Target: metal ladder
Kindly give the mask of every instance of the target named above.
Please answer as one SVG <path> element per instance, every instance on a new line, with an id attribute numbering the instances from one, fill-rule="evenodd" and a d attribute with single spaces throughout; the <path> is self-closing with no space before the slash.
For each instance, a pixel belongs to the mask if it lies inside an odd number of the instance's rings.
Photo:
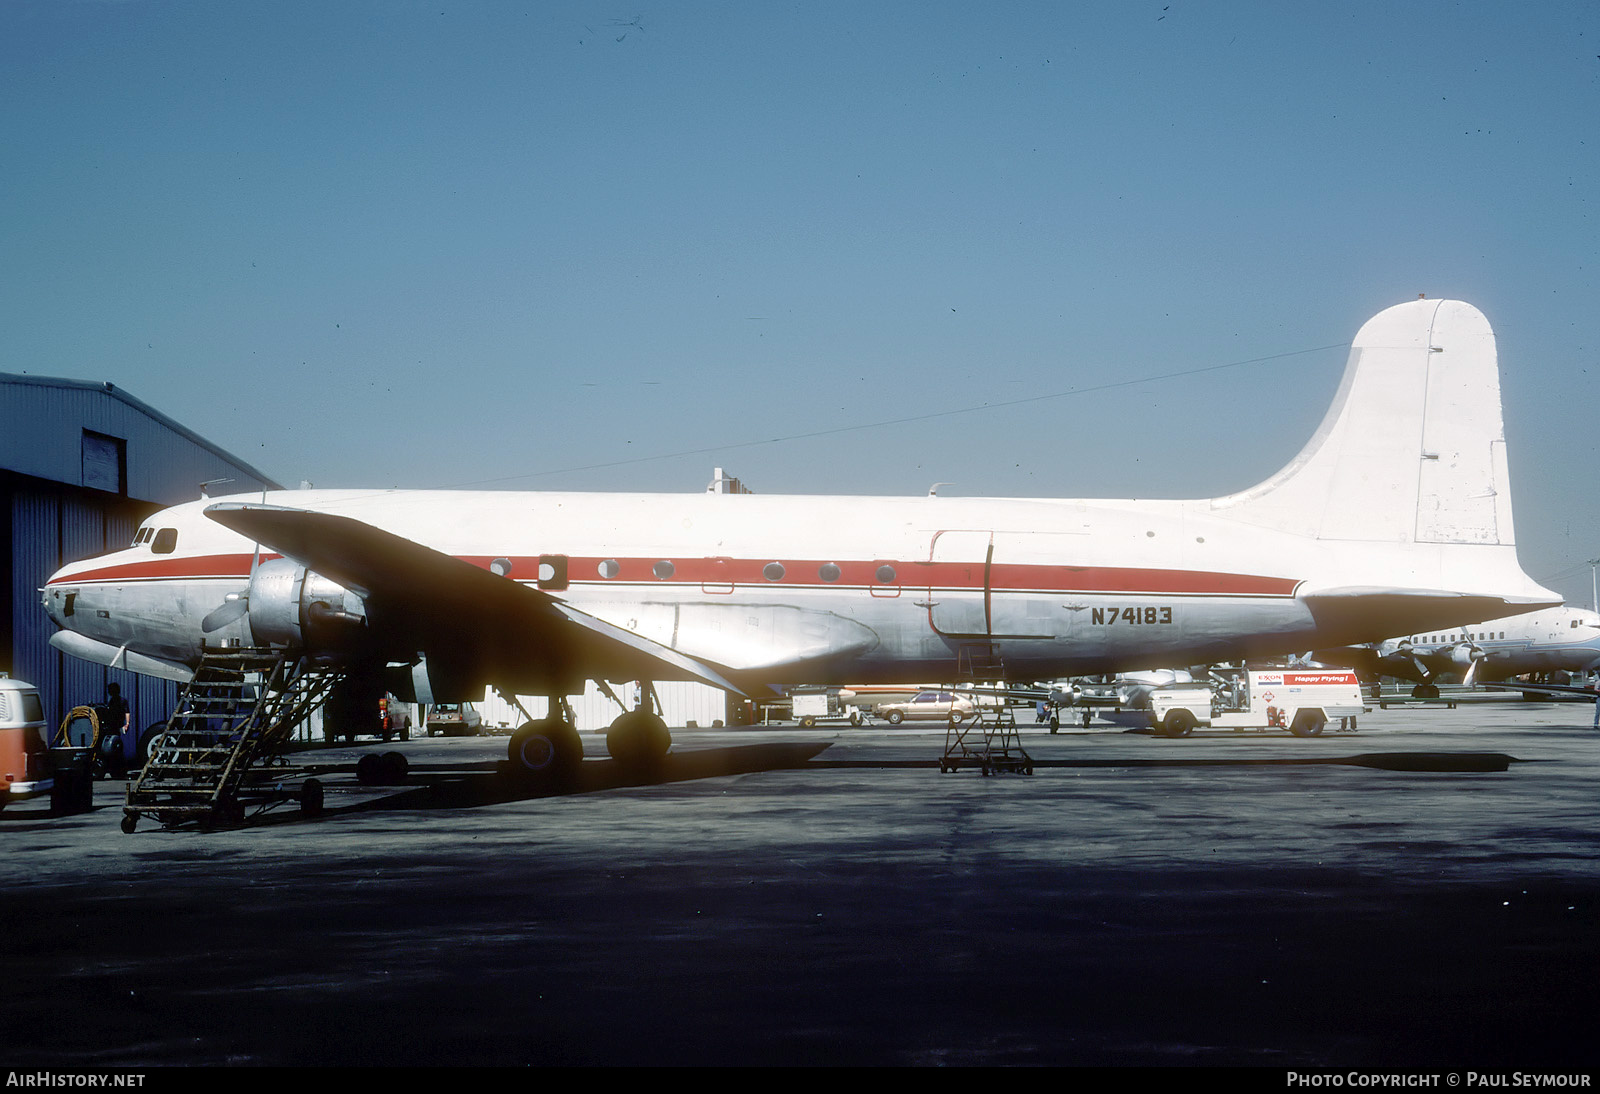
<path id="1" fill-rule="evenodd" d="M 1009 706 L 1003 704 L 997 709 L 989 713 L 980 708 L 972 720 L 958 724 L 952 721 L 947 731 L 945 749 L 940 761 L 940 773 L 953 773 L 964 767 L 979 767 L 985 776 L 1005 772 L 1029 775 L 1033 774 L 1033 760 L 1022 745 L 1013 712 Z"/>
<path id="2" fill-rule="evenodd" d="M 278 753 L 292 729 L 318 708 L 344 673 L 309 667 L 304 658 L 291 659 L 280 649 L 232 648 L 207 652 L 183 692 L 162 736 L 152 744 L 147 764 L 128 788 L 122 831 L 132 833 L 141 815 L 151 815 L 169 826 L 193 819 L 206 828 L 217 822 L 237 823 L 245 817 L 246 777 L 252 766 Z M 282 800 L 284 793 L 255 794 L 263 801 Z"/>
<path id="3" fill-rule="evenodd" d="M 1002 679 L 1006 675 L 1002 657 L 992 642 L 965 642 L 957 649 L 957 682 L 972 683 Z"/>

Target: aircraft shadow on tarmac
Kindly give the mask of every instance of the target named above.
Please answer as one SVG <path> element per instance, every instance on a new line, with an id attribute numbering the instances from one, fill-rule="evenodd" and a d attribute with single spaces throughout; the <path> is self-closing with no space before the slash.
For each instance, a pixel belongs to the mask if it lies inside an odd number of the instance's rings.
<path id="1" fill-rule="evenodd" d="M 296 822 L 359 812 L 474 808 L 542 798 L 779 770 L 808 769 L 937 769 L 937 758 L 909 760 L 871 759 L 817 760 L 828 742 L 762 744 L 673 752 L 645 771 L 609 760 L 585 760 L 569 783 L 556 787 L 531 786 L 483 764 L 433 765 L 412 772 L 404 783 L 376 796 L 342 806 L 331 803 L 315 818 L 296 813 L 255 816 L 254 824 Z M 1506 771 L 1518 759 L 1502 753 L 1396 752 L 1330 757 L 1240 758 L 1034 759 L 1034 768 L 1176 768 L 1335 765 L 1404 772 L 1475 773 Z"/>
<path id="2" fill-rule="evenodd" d="M 329 804 L 316 818 L 294 813 L 256 816 L 254 824 L 318 819 L 356 812 L 471 808 L 542 798 L 802 767 L 828 746 L 827 742 L 775 743 L 696 750 L 669 754 L 657 763 L 643 769 L 608 760 L 585 760 L 572 778 L 560 786 L 537 786 L 506 775 L 483 764 L 431 765 L 411 772 L 404 785 L 388 788 L 392 792 L 346 805 L 337 805 L 332 795 Z M 318 775 L 328 781 L 330 790 L 338 788 L 338 771 Z"/>

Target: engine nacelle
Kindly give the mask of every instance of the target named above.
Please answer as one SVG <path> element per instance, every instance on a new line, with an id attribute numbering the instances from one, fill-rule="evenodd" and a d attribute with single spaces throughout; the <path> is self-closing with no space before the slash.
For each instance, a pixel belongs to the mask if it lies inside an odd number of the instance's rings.
<path id="1" fill-rule="evenodd" d="M 360 637 L 366 626 L 366 607 L 360 596 L 288 559 L 276 559 L 261 563 L 251 577 L 249 592 L 249 624 L 254 643 L 307 649 L 316 652 L 345 648 Z"/>
<path id="2" fill-rule="evenodd" d="M 430 704 L 438 702 L 474 702 L 482 698 L 486 685 L 480 675 L 461 666 L 448 664 L 436 658 L 432 661 L 420 655 L 412 663 L 392 662 L 386 666 L 384 680 L 388 693 L 403 701 Z"/>

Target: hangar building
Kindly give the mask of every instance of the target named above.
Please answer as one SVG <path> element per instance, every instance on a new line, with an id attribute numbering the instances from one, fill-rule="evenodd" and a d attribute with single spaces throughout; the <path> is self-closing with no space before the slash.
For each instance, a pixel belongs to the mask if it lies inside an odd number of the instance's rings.
<path id="1" fill-rule="evenodd" d="M 255 469 L 112 384 L 0 373 L 0 516 L 3 551 L 0 592 L 8 625 L 0 633 L 0 670 L 38 686 L 48 720 L 55 726 L 74 705 L 103 701 L 108 683 L 119 683 L 139 729 L 167 717 L 176 698 L 176 684 L 122 670 L 105 668 L 62 654 L 48 644 L 54 628 L 40 607 L 40 588 L 59 566 L 129 544 L 143 518 L 163 507 L 199 498 L 204 483 L 228 484 L 214 493 L 235 493 L 280 487 Z"/>

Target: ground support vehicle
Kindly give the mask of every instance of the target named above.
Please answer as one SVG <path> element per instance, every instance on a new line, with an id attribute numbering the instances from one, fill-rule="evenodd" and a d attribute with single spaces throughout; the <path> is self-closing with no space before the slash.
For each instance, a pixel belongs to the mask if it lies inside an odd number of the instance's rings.
<path id="1" fill-rule="evenodd" d="M 66 741 L 54 746 L 47 743 L 48 731 L 40 698 L 34 685 L 11 679 L 0 672 L 0 811 L 11 803 L 49 795 L 52 813 L 61 814 L 84 812 L 92 808 L 95 756 L 93 746 L 78 746 Z"/>
<path id="2" fill-rule="evenodd" d="M 948 723 L 944 753 L 940 761 L 940 773 L 952 773 L 966 767 L 978 767 L 984 775 L 1007 772 L 1031 775 L 1033 771 L 1031 756 L 1023 748 L 1011 707 L 1003 705 L 995 708 L 977 708 L 970 720 L 952 716 Z"/>
<path id="3" fill-rule="evenodd" d="M 796 689 L 791 694 L 792 717 L 803 727 L 809 728 L 823 721 L 834 720 L 845 720 L 858 727 L 866 722 L 866 716 L 859 706 L 850 704 L 841 699 L 838 689 Z"/>
<path id="4" fill-rule="evenodd" d="M 1340 719 L 1350 726 L 1365 708 L 1357 674 L 1349 670 L 1281 668 L 1249 671 L 1209 684 L 1176 685 L 1151 691 L 1147 715 L 1150 726 L 1168 737 L 1188 737 L 1196 727 L 1241 730 L 1282 729 L 1297 736 L 1320 736 L 1330 719 Z"/>

